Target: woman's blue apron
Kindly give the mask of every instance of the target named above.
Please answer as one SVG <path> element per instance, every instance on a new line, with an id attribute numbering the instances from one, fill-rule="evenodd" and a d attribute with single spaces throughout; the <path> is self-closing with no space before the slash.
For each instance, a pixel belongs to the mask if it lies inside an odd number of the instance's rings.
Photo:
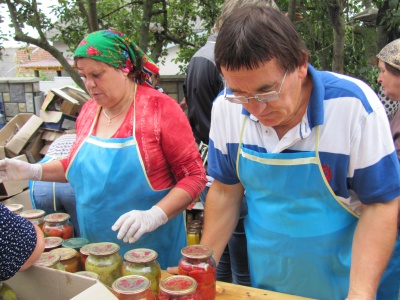
<path id="1" fill-rule="evenodd" d="M 248 244 L 249 261 L 252 286 L 275 291 L 318 299 L 345 299 L 348 292 L 352 241 L 358 218 L 340 202 L 336 198 L 324 175 L 318 155 L 318 138 L 319 128 L 317 128 L 316 151 L 292 153 L 262 153 L 251 150 L 242 145 L 242 139 L 246 117 L 242 127 L 237 163 L 238 174 L 245 189 L 248 206 L 248 216 L 245 222 L 245 226 Z"/>
<path id="2" fill-rule="evenodd" d="M 133 123 L 133 136 L 126 138 L 116 138 L 104 139 L 91 135 L 101 109 L 99 109 L 89 134 L 75 154 L 67 172 L 67 177 L 74 188 L 77 200 L 77 211 L 81 234 L 91 242 L 114 242 L 120 246 L 120 254 L 124 255 L 127 251 L 137 248 L 149 248 L 155 250 L 158 254 L 158 261 L 164 270 L 169 266 L 176 266 L 181 256 L 180 251 L 186 244 L 186 237 L 182 213 L 172 219 L 152 232 L 146 233 L 136 242 L 132 244 L 117 239 L 117 232 L 112 231 L 111 227 L 121 215 L 132 210 L 146 210 L 158 203 L 171 189 L 155 191 L 151 186 L 142 161 L 135 136 L 135 109 Z"/>

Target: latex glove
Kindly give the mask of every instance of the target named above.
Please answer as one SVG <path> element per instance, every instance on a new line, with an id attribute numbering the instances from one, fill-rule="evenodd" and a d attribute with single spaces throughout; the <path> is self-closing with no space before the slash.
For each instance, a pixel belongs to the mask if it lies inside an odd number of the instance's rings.
<path id="1" fill-rule="evenodd" d="M 32 164 L 16 159 L 10 159 L 7 158 L 0 160 L 0 182 L 6 181 L 19 180 L 34 180 L 36 181 L 41 180 L 42 174 L 42 168 L 40 164 Z"/>
<path id="2" fill-rule="evenodd" d="M 129 212 L 122 215 L 116 222 L 112 227 L 113 232 L 119 229 L 117 237 L 119 239 L 123 239 L 124 242 L 134 243 L 145 233 L 150 232 L 169 221 L 167 216 L 162 209 L 157 206 L 154 206 L 150 209 L 145 211 L 133 210 Z"/>

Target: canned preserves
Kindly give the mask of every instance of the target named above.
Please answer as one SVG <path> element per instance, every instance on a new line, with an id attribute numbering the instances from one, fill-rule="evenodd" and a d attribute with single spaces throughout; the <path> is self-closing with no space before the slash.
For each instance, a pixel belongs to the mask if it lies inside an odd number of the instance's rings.
<path id="1" fill-rule="evenodd" d="M 56 254 L 60 256 L 60 260 L 61 264 L 63 264 L 65 268 L 65 271 L 73 273 L 80 271 L 79 266 L 80 262 L 77 256 L 77 252 L 75 249 L 69 248 L 58 248 L 48 252 L 51 253 Z"/>
<path id="2" fill-rule="evenodd" d="M 38 260 L 34 263 L 34 265 L 39 266 L 51 268 L 63 271 L 65 271 L 65 267 L 61 264 L 60 260 L 60 256 L 57 254 L 49 252 L 45 252 L 43 253 L 42 253 Z"/>
<path id="3" fill-rule="evenodd" d="M 45 241 L 45 245 L 44 252 L 50 252 L 50 251 L 55 249 L 61 247 L 63 240 L 62 238 L 58 237 L 47 237 L 43 240 Z"/>
<path id="4" fill-rule="evenodd" d="M 34 224 L 36 225 L 43 230 L 44 220 L 45 211 L 43 210 L 37 209 L 34 209 L 30 210 L 25 210 L 20 213 L 20 216 L 30 221 Z"/>
<path id="5" fill-rule="evenodd" d="M 5 208 L 6 206 L 11 212 L 15 212 L 14 213 L 19 215 L 23 210 L 24 206 L 21 204 L 5 204 Z"/>
<path id="6" fill-rule="evenodd" d="M 80 272 L 76 272 L 75 274 L 90 278 L 94 279 L 99 280 L 99 275 L 93 272 L 89 271 L 78 271 Z"/>
<path id="7" fill-rule="evenodd" d="M 48 215 L 44 217 L 43 232 L 46 237 L 50 236 L 61 237 L 64 241 L 73 237 L 73 229 L 72 224 L 69 220 L 71 215 L 64 213 L 54 213 Z"/>
<path id="8" fill-rule="evenodd" d="M 89 247 L 93 244 L 87 244 L 83 246 L 82 246 L 80 250 L 81 258 L 80 257 L 81 261 L 82 268 L 84 271 L 86 267 L 85 267 L 87 256 L 88 258 L 89 252 Z"/>
<path id="9" fill-rule="evenodd" d="M 198 293 L 197 288 L 198 284 L 197 284 L 196 280 L 190 277 L 181 275 L 173 275 L 162 280 L 160 284 L 160 292 L 158 296 L 157 295 L 157 300 L 200 300 L 202 299 Z"/>
<path id="10" fill-rule="evenodd" d="M 71 248 L 76 250 L 77 252 L 77 256 L 79 263 L 79 270 L 84 270 L 84 263 L 82 263 L 81 254 L 80 249 L 84 246 L 88 244 L 89 242 L 87 239 L 78 237 L 76 238 L 71 238 L 66 240 L 62 242 L 62 247 L 67 248 Z"/>
<path id="11" fill-rule="evenodd" d="M 129 276 L 124 276 L 117 279 L 113 282 L 112 286 L 112 290 L 115 296 L 120 300 L 155 300 L 154 294 L 150 288 L 151 284 L 150 280 L 145 277 L 137 275 L 127 275 Z"/>

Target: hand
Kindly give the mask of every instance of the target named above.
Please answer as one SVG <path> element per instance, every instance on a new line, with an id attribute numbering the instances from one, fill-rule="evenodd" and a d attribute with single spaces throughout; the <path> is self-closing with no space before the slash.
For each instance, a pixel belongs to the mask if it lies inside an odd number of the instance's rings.
<path id="1" fill-rule="evenodd" d="M 135 243 L 145 232 L 150 232 L 169 221 L 167 216 L 162 209 L 157 206 L 154 206 L 150 209 L 145 211 L 133 210 L 129 212 L 122 215 L 116 222 L 112 227 L 113 231 L 119 230 L 117 237 L 119 239 L 123 239 L 124 242 Z"/>
<path id="2" fill-rule="evenodd" d="M 6 158 L 0 161 L 0 182 L 6 181 L 17 180 L 37 180 L 35 181 L 41 180 L 42 174 L 42 168 L 40 164 L 32 164 L 16 159 L 10 159 Z"/>
<path id="3" fill-rule="evenodd" d="M 178 274 L 178 267 L 176 266 L 172 267 L 168 267 L 166 270 L 167 272 L 174 275 Z"/>

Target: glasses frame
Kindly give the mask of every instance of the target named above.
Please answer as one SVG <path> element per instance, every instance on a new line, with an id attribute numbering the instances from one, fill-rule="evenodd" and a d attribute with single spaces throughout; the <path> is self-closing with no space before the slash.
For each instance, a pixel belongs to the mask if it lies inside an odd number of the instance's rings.
<path id="1" fill-rule="evenodd" d="M 224 92 L 224 99 L 227 100 L 232 103 L 239 104 L 248 104 L 250 99 L 254 99 L 259 102 L 262 103 L 266 103 L 274 101 L 275 101 L 280 98 L 279 97 L 282 90 L 283 85 L 288 72 L 288 70 L 286 70 L 282 80 L 278 91 L 272 91 L 265 93 L 260 94 L 256 94 L 252 97 L 241 96 L 229 95 L 227 93 L 227 88 L 225 85 Z M 268 99 L 264 100 L 265 99 L 261 99 L 261 97 L 265 97 L 266 95 L 270 95 L 272 96 Z"/>

